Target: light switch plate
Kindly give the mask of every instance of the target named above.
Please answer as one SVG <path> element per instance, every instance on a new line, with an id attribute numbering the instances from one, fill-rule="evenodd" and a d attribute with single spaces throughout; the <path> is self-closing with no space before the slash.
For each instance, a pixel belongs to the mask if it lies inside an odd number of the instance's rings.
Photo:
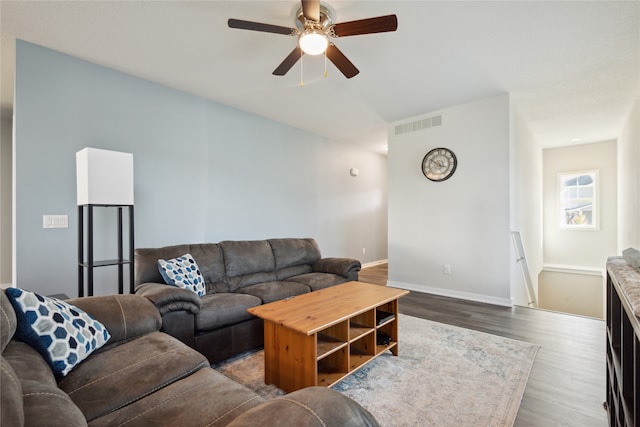
<path id="1" fill-rule="evenodd" d="M 68 215 L 43 215 L 43 228 L 47 229 L 50 228 L 68 228 Z"/>

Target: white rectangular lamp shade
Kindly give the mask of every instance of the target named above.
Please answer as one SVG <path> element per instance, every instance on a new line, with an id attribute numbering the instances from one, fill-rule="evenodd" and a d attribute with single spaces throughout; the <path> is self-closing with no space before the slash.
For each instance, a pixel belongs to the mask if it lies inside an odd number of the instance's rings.
<path id="1" fill-rule="evenodd" d="M 133 168 L 133 154 L 93 148 L 86 148 L 76 153 L 77 191 L 77 202 L 78 206 L 91 204 L 98 205 L 134 205 Z"/>

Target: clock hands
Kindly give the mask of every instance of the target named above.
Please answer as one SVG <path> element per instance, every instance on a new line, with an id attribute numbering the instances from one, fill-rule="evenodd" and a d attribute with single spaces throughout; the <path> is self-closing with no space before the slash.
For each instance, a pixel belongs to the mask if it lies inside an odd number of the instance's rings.
<path id="1" fill-rule="evenodd" d="M 455 172 L 457 165 L 457 159 L 455 155 L 451 150 L 444 148 L 434 148 L 425 155 L 422 162 L 422 172 L 429 180 L 438 182 L 446 180 Z"/>
<path id="2" fill-rule="evenodd" d="M 439 168 L 442 169 L 446 167 L 440 162 L 434 160 L 430 158 L 429 157 L 428 161 L 434 164 Z"/>

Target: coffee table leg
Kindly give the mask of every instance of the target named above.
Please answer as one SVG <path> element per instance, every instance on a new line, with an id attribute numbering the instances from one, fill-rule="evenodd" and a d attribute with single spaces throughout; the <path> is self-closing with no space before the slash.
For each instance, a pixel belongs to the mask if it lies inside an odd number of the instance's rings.
<path id="1" fill-rule="evenodd" d="M 307 336 L 270 321 L 264 320 L 264 331 L 265 383 L 275 385 L 288 393 L 299 389 L 317 384 L 317 368 L 315 344 L 315 336 Z"/>

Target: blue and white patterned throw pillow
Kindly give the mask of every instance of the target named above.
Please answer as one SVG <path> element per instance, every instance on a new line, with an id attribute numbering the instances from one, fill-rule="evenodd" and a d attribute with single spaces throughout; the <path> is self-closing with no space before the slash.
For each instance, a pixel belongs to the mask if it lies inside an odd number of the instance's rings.
<path id="1" fill-rule="evenodd" d="M 196 262 L 192 256 L 188 253 L 170 260 L 159 259 L 158 264 L 160 273 L 167 284 L 190 290 L 194 292 L 199 296 L 206 295 L 206 289 L 205 282 Z"/>
<path id="2" fill-rule="evenodd" d="M 85 359 L 94 351 L 102 347 L 110 338 L 110 334 L 103 325 L 86 312 L 72 305 L 57 299 L 43 296 L 17 288 L 8 288 L 5 292 L 11 303 L 16 313 L 17 323 L 16 337 L 30 345 L 38 351 L 50 365 L 55 375 L 59 377 L 67 375 L 76 365 Z"/>

